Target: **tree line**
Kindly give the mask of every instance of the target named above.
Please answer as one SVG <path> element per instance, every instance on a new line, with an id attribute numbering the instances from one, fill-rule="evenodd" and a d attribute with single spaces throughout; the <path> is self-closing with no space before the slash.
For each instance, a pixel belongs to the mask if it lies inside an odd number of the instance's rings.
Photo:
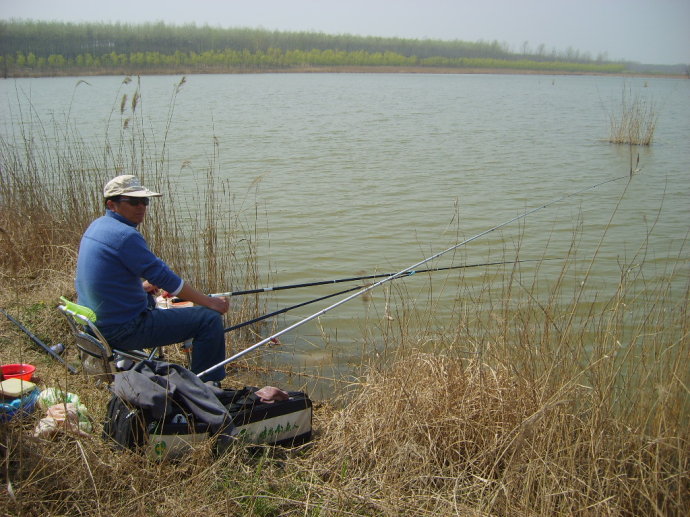
<path id="1" fill-rule="evenodd" d="M 546 52 L 543 45 L 531 54 L 525 44 L 521 53 L 511 53 L 505 45 L 497 42 L 474 42 L 332 35 L 315 32 L 284 32 L 261 29 L 198 27 L 193 24 L 178 26 L 161 23 L 133 25 L 118 23 L 75 23 L 11 20 L 0 22 L 0 65 L 5 77 L 35 73 L 49 75 L 72 70 L 84 73 L 154 72 L 158 70 L 217 71 L 240 69 L 283 69 L 308 67 L 371 66 L 476 68 L 497 68 L 529 70 L 612 73 L 625 71 L 625 64 L 605 61 L 602 57 L 592 60 L 569 48 L 565 53 Z"/>
<path id="2" fill-rule="evenodd" d="M 314 49 L 308 52 L 296 50 L 291 51 L 272 48 L 265 52 L 242 50 L 206 51 L 201 53 L 176 51 L 170 55 L 157 52 L 135 52 L 128 54 L 108 53 L 100 56 L 87 53 L 69 59 L 60 54 L 52 54 L 46 58 L 37 56 L 31 52 L 27 56 L 18 51 L 15 56 L 0 56 L 0 66 L 9 71 L 9 75 L 21 75 L 21 71 L 54 72 L 69 70 L 84 72 L 110 70 L 121 72 L 132 70 L 140 72 L 174 70 L 209 72 L 229 70 L 275 70 L 295 68 L 324 67 L 407 67 L 505 69 L 523 70 L 613 73 L 625 71 L 625 65 L 613 63 L 604 64 L 551 61 L 512 60 L 489 58 L 456 58 L 434 57 L 425 58 L 409 57 L 392 52 L 377 52 L 371 53 L 364 51 L 351 52 Z"/>

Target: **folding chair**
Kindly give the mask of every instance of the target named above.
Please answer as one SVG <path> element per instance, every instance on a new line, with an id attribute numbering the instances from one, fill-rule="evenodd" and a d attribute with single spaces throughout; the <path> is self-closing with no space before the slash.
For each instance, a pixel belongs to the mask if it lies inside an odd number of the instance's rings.
<path id="1" fill-rule="evenodd" d="M 57 308 L 65 317 L 72 331 L 85 374 L 95 377 L 97 383 L 103 382 L 110 383 L 117 372 L 131 368 L 135 363 L 147 359 L 153 359 L 159 351 L 155 347 L 150 354 L 140 350 L 126 351 L 112 348 L 95 324 L 96 314 L 90 308 L 74 303 L 61 296 L 62 304 Z"/>

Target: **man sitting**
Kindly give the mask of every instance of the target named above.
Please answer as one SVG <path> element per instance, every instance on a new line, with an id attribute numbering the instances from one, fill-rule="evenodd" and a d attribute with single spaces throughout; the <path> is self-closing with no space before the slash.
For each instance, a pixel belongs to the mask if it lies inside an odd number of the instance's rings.
<path id="1" fill-rule="evenodd" d="M 91 223 L 81 239 L 76 272 L 76 284 L 78 303 L 92 309 L 97 315 L 96 323 L 103 335 L 114 348 L 129 350 L 158 347 L 193 339 L 191 370 L 197 374 L 225 360 L 225 342 L 222 315 L 228 311 L 229 303 L 225 297 L 208 297 L 184 281 L 162 260 L 152 253 L 137 227 L 144 219 L 151 198 L 163 196 L 142 186 L 137 177 L 123 174 L 111 180 L 104 187 L 106 214 Z M 149 292 L 160 288 L 196 305 L 192 307 L 169 309 L 157 309 L 148 303 Z M 217 384 L 225 377 L 224 368 L 217 368 L 202 379 Z"/>

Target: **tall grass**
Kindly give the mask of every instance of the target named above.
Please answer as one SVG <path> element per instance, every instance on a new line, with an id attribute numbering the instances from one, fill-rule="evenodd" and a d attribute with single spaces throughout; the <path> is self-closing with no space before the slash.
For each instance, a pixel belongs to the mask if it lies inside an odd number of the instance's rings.
<path id="1" fill-rule="evenodd" d="M 46 125 L 35 117 L 29 101 L 20 98 L 25 129 L 17 135 L 0 138 L 0 256 L 4 266 L 2 273 L 3 287 L 17 298 L 23 292 L 42 290 L 50 300 L 57 301 L 60 295 L 75 296 L 72 284 L 79 240 L 90 222 L 104 213 L 102 190 L 108 180 L 120 174 L 135 174 L 149 187 L 164 193 L 163 197 L 154 199 L 141 229 L 151 248 L 188 281 L 207 292 L 221 292 L 257 285 L 256 252 L 251 214 L 231 206 L 227 179 L 218 179 L 218 143 L 209 142 L 209 165 L 203 170 L 194 170 L 184 164 L 187 186 L 180 185 L 178 173 L 167 159 L 166 141 L 174 113 L 175 100 L 185 83 L 183 78 L 172 92 L 166 128 L 163 135 L 153 135 L 140 108 L 142 102 L 139 85 L 126 78 L 118 92 L 102 144 L 95 138 L 86 139 L 73 126 L 68 118 L 63 122 Z M 232 310 L 237 319 L 257 313 L 257 300 L 245 296 Z M 78 82 L 74 94 L 78 98 Z"/>
<path id="2" fill-rule="evenodd" d="M 329 484 L 318 489 L 323 497 L 333 497 L 334 486 L 340 498 L 373 513 L 423 515 L 685 515 L 690 504 L 690 373 L 686 365 L 690 355 L 688 311 L 690 280 L 681 260 L 656 285 L 636 286 L 624 267 L 618 289 L 611 293 L 598 292 L 598 300 L 584 301 L 584 297 L 563 293 L 574 257 L 565 264 L 562 275 L 537 289 L 507 272 L 502 292 L 512 294 L 496 302 L 489 288 L 477 287 L 478 297 L 463 296 L 474 307 L 455 329 L 435 338 L 435 346 L 410 343 L 389 369 L 372 368 L 360 386 L 347 395 L 347 405 L 328 423 L 311 459 L 311 465 Z M 460 348 L 472 348 L 474 338 L 475 354 L 458 353 Z"/>
<path id="3" fill-rule="evenodd" d="M 187 515 L 191 513 L 264 516 L 291 515 L 686 515 L 690 504 L 690 331 L 690 279 L 683 256 L 668 258 L 673 265 L 655 284 L 644 275 L 644 256 L 635 255 L 621 267 L 619 284 L 609 292 L 592 292 L 578 282 L 597 258 L 581 263 L 575 244 L 557 275 L 543 263 L 528 278 L 514 264 L 474 282 L 459 282 L 456 320 L 441 326 L 430 309 L 420 310 L 408 298 L 403 284 L 391 284 L 385 294 L 395 320 L 383 317 L 379 336 L 372 332 L 365 339 L 386 345 L 380 360 L 363 354 L 362 375 L 332 400 L 316 403 L 314 443 L 296 451 L 269 449 L 254 455 L 238 447 L 217 458 L 207 443 L 177 463 L 156 463 L 131 452 L 113 452 L 99 435 L 109 393 L 80 376 L 68 376 L 62 367 L 25 343 L 7 323 L 0 325 L 0 362 L 26 361 L 39 365 L 40 383 L 78 393 L 94 418 L 95 434 L 86 438 L 63 436 L 53 441 L 34 438 L 31 432 L 39 415 L 0 426 L 0 508 L 11 515 Z M 105 151 L 76 143 L 77 149 L 55 158 L 34 139 L 3 143 L 0 198 L 2 304 L 33 318 L 32 325 L 50 343 L 64 339 L 64 329 L 49 324 L 55 299 L 71 280 L 78 239 L 89 220 L 103 212 L 98 193 L 116 165 L 143 176 L 146 183 L 167 193 L 144 229 L 153 247 L 207 289 L 253 284 L 257 276 L 254 248 L 238 240 L 252 237 L 252 226 L 240 212 L 223 213 L 228 186 L 216 175 L 217 146 L 199 184 L 203 209 L 183 213 L 200 248 L 190 248 L 179 214 L 186 198 L 175 197 L 175 173 L 145 139 L 133 139 L 124 131 L 108 138 L 119 145 Z M 118 128 L 135 128 L 129 103 L 124 103 Z M 57 185 L 62 199 L 74 200 L 63 207 L 53 207 Z"/>
<path id="4" fill-rule="evenodd" d="M 652 143 L 656 126 L 657 116 L 656 109 L 653 101 L 639 94 L 633 94 L 630 88 L 623 87 L 620 106 L 609 114 L 610 123 L 609 142 L 619 144 L 624 144 L 648 146 Z"/>

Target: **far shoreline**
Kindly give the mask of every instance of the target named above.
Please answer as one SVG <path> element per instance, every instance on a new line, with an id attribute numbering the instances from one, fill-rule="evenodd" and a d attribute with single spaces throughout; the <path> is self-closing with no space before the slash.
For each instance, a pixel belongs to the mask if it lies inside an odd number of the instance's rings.
<path id="1" fill-rule="evenodd" d="M 532 75 L 555 76 L 601 76 L 624 77 L 659 78 L 690 79 L 689 75 L 681 74 L 626 72 L 605 73 L 601 72 L 542 70 L 528 70 L 501 68 L 464 68 L 442 67 L 366 66 L 334 66 L 316 67 L 307 66 L 287 68 L 220 68 L 200 67 L 190 68 L 186 67 L 157 69 L 109 69 L 81 70 L 72 68 L 57 72 L 43 73 L 32 70 L 25 70 L 19 73 L 3 75 L 2 79 L 70 77 L 107 76 L 185 75 L 217 75 L 278 74 L 315 74 L 324 73 L 393 74 L 478 75 Z"/>

